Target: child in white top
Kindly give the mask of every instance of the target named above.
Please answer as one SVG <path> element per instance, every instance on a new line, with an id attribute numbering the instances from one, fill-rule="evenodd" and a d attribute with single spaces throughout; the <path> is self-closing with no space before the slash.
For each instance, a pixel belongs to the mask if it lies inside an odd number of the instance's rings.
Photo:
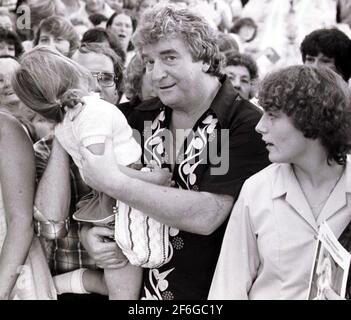
<path id="1" fill-rule="evenodd" d="M 107 137 L 112 137 L 117 162 L 120 166 L 122 171 L 133 177 L 157 184 L 169 185 L 172 177 L 168 171 L 157 168 L 152 172 L 143 172 L 127 167 L 132 165 L 140 159 L 141 151 L 140 147 L 133 137 L 132 130 L 120 110 L 111 104 L 90 93 L 93 87 L 93 79 L 89 71 L 57 52 L 47 47 L 37 47 L 23 55 L 21 62 L 21 67 L 17 70 L 12 82 L 15 91 L 19 97 L 26 105 L 47 118 L 56 121 L 55 136 L 62 146 L 71 157 L 80 170 L 81 169 L 79 148 L 82 144 L 95 154 L 103 154 L 105 141 Z M 91 292 L 106 293 L 106 283 L 110 299 L 129 299 L 138 298 L 137 293 L 141 284 L 141 268 L 130 265 L 120 251 L 122 261 L 120 269 L 104 269 L 104 280 L 98 272 L 90 270 L 77 270 L 72 273 L 60 275 L 54 278 L 59 293 L 68 292 L 73 285 L 75 292 L 86 293 L 86 287 Z"/>

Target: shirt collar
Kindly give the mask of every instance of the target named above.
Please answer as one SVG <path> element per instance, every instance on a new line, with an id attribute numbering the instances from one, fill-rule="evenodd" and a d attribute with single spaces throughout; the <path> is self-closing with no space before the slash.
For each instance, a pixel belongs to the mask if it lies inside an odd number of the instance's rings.
<path id="1" fill-rule="evenodd" d="M 289 164 L 280 164 L 278 170 L 276 178 L 273 182 L 273 186 L 272 199 L 280 197 L 288 192 L 289 187 L 296 178 L 291 165 Z M 345 172 L 343 173 L 346 177 L 345 181 L 346 183 L 345 188 L 345 192 L 351 193 L 351 155 L 348 155 L 346 163 Z"/>
<path id="2" fill-rule="evenodd" d="M 236 100 L 242 100 L 242 99 L 236 90 L 235 90 L 227 76 L 223 76 L 220 78 L 221 86 L 216 95 L 209 108 L 215 113 L 219 121 L 222 128 L 228 128 L 232 118 L 236 111 L 233 107 L 233 102 Z M 164 106 L 161 101 L 157 98 L 153 98 L 142 103 L 135 108 L 136 110 L 145 111 L 149 111 L 153 110 L 160 109 Z"/>
<path id="3" fill-rule="evenodd" d="M 234 115 L 237 109 L 233 107 L 234 100 L 242 100 L 242 99 L 236 90 L 235 90 L 227 76 L 222 76 L 220 79 L 221 84 L 222 84 L 215 97 L 211 104 L 210 108 L 216 115 L 222 128 L 228 128 L 231 122 L 231 120 Z"/>

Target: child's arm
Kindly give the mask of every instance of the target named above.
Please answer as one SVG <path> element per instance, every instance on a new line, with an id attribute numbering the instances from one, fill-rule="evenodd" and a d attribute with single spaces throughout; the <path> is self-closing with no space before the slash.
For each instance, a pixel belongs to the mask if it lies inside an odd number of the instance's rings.
<path id="1" fill-rule="evenodd" d="M 33 236 L 33 227 L 32 223 L 34 192 L 35 186 L 35 165 L 34 154 L 31 142 L 24 131 L 14 119 L 2 118 L 0 121 L 0 177 L 5 213 L 7 224 L 7 232 L 0 255 L 0 299 L 8 299 L 14 286 L 20 271 L 20 268 L 24 263 L 31 245 Z"/>

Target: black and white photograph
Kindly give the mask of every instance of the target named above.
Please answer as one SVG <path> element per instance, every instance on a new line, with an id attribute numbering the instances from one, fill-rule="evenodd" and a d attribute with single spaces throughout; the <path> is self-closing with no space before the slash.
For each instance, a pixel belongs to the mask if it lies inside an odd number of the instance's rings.
<path id="1" fill-rule="evenodd" d="M 132 316 L 170 317 L 175 316 L 223 316 L 230 311 L 227 301 L 260 300 L 351 300 L 350 258 L 344 259 L 342 268 L 335 247 L 349 258 L 351 247 L 351 0 L 0 0 L 0 300 L 127 301 L 123 313 Z M 334 249 L 321 241 L 326 224 Z M 173 304 L 158 304 L 159 299 Z"/>

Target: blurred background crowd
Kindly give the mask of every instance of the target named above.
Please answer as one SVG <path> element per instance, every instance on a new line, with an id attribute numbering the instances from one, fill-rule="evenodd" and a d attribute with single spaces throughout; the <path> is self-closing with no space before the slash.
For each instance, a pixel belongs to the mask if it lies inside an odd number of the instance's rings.
<path id="1" fill-rule="evenodd" d="M 156 4 L 158 0 L 1 0 L 0 8 L 0 78 L 9 78 L 17 59 L 24 52 L 38 45 L 49 45 L 69 57 L 73 57 L 74 53 L 78 52 L 76 59 L 82 60 L 82 54 L 89 52 L 82 64 L 93 72 L 96 68 L 93 63 L 97 57 L 87 49 L 79 49 L 82 43 L 103 43 L 122 60 L 123 66 L 118 82 L 118 94 L 112 93 L 110 87 L 103 84 L 99 90 L 102 97 L 114 104 L 123 103 L 120 108 L 127 115 L 131 108 L 142 100 L 153 97 L 152 90 L 144 76 L 145 71 L 140 57 L 135 56 L 131 40 L 139 19 L 144 10 Z M 302 63 L 304 58 L 300 53 L 300 46 L 304 38 L 313 31 L 322 28 L 336 28 L 341 31 L 349 38 L 351 34 L 351 2 L 346 0 L 197 0 L 160 0 L 172 2 L 177 5 L 190 8 L 205 17 L 212 27 L 218 30 L 218 46 L 225 57 L 223 71 L 232 81 L 235 88 L 247 98 L 254 99 L 259 81 L 268 72 L 279 68 Z M 50 130 L 39 116 L 27 116 L 23 106 L 11 107 L 19 103 L 11 89 L 7 88 L 3 79 L 0 89 L 0 103 L 22 118 L 30 118 L 30 122 L 36 128 L 33 132 L 33 140 L 41 138 Z M 99 80 L 99 84 L 108 80 Z M 108 62 L 115 58 L 108 57 Z"/>

